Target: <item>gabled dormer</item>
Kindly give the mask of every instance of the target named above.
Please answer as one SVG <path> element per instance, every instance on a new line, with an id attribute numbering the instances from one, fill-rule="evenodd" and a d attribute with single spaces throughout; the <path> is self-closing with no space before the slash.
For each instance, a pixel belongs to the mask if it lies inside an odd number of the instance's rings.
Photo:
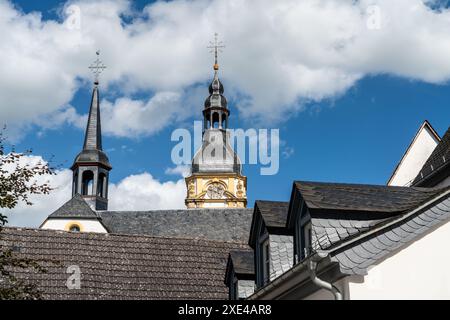
<path id="1" fill-rule="evenodd" d="M 225 278 L 225 283 L 229 289 L 229 300 L 242 300 L 253 294 L 255 287 L 254 257 L 254 251 L 250 249 L 233 250 L 229 253 Z"/>
<path id="2" fill-rule="evenodd" d="M 351 237 L 356 236 L 370 229 L 374 226 L 406 213 L 435 193 L 434 189 L 424 189 L 420 188 L 373 185 L 295 181 L 293 187 L 287 218 L 287 227 L 294 236 L 295 263 L 300 262 L 309 256 L 317 252 L 326 251 Z"/>
<path id="3" fill-rule="evenodd" d="M 287 227 L 294 236 L 294 264 L 295 264 L 303 260 L 313 252 L 313 243 L 314 243 L 311 217 L 309 210 L 299 189 L 297 183 L 294 183 L 288 210 L 287 219 Z"/>
<path id="4" fill-rule="evenodd" d="M 254 259 L 256 282 L 257 287 L 260 288 L 290 269 L 293 264 L 293 237 L 286 225 L 286 221 L 288 209 L 288 202 L 262 201 L 256 201 L 255 204 L 249 242 L 250 247 L 255 251 Z"/>
<path id="5" fill-rule="evenodd" d="M 85 232 L 108 233 L 108 230 L 103 223 L 101 218 L 88 204 L 80 194 L 74 194 L 76 195 L 47 217 L 40 227 L 42 229 L 62 230 L 72 232 Z"/>

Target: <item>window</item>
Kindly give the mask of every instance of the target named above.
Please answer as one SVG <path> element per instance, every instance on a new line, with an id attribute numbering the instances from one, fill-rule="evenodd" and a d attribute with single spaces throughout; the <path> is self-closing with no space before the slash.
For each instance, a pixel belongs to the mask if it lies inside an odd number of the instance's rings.
<path id="1" fill-rule="evenodd" d="M 309 222 L 303 226 L 302 231 L 302 239 L 303 247 L 302 245 L 303 254 L 303 258 L 305 258 L 311 253 L 312 249 L 312 227 L 310 222 Z"/>
<path id="2" fill-rule="evenodd" d="M 232 283 L 230 284 L 229 299 L 232 300 L 238 300 L 238 281 L 236 277 L 233 277 Z"/>
<path id="3" fill-rule="evenodd" d="M 73 225 L 71 225 L 69 229 L 70 232 L 80 232 L 81 230 L 80 231 L 80 226 L 75 224 Z"/>
<path id="4" fill-rule="evenodd" d="M 77 194 L 78 192 L 78 173 L 75 173 L 73 180 L 73 195 Z"/>
<path id="5" fill-rule="evenodd" d="M 295 263 L 297 263 L 301 261 L 303 257 L 303 253 L 302 244 L 303 243 L 301 233 L 302 228 L 301 224 L 301 220 L 300 217 L 297 217 L 295 227 Z"/>
<path id="6" fill-rule="evenodd" d="M 88 170 L 89 171 L 84 171 L 82 177 L 82 195 L 93 195 L 94 193 L 93 186 L 94 176 L 93 172 Z"/>
<path id="7" fill-rule="evenodd" d="M 263 285 L 269 282 L 270 278 L 270 251 L 269 240 L 267 239 L 262 245 L 262 257 Z"/>
<path id="8" fill-rule="evenodd" d="M 107 185 L 106 187 L 107 181 L 106 176 L 104 173 L 100 173 L 99 176 L 97 190 L 97 195 L 100 197 L 106 198 L 106 191 Z"/>

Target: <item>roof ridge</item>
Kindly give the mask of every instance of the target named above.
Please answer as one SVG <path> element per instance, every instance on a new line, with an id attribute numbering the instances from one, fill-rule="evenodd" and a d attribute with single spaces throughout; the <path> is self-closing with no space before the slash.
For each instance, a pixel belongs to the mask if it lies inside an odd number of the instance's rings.
<path id="1" fill-rule="evenodd" d="M 167 239 L 188 240 L 192 240 L 208 242 L 216 243 L 237 244 L 247 246 L 247 244 L 243 242 L 236 241 L 232 241 L 209 239 L 201 238 L 183 237 L 161 236 L 153 236 L 142 234 L 143 235 L 137 234 L 111 233 L 85 232 L 81 232 L 77 233 L 63 230 L 45 229 L 38 228 L 22 227 L 6 226 L 1 228 L 4 230 L 29 231 L 42 232 L 50 232 L 75 236 L 79 235 L 83 236 L 94 235 L 100 237 L 104 236 L 105 238 L 110 236 L 117 237 L 137 238 L 160 239 Z"/>
<path id="2" fill-rule="evenodd" d="M 267 200 L 255 200 L 255 204 L 256 202 L 267 203 L 278 203 L 289 204 L 289 201 L 283 201 Z"/>
<path id="3" fill-rule="evenodd" d="M 340 186 L 357 186 L 364 187 L 368 186 L 372 187 L 391 188 L 405 189 L 411 187 L 401 186 L 390 186 L 383 184 L 376 184 L 364 183 L 344 182 L 331 182 L 313 181 L 299 180 L 295 180 L 294 183 L 297 184 L 301 184 L 305 185 L 309 184 L 318 185 L 325 185 L 329 186 L 333 185 Z M 423 188 L 426 189 L 430 189 L 428 188 Z"/>
<path id="4" fill-rule="evenodd" d="M 131 212 L 136 213 L 151 213 L 162 212 L 173 211 L 194 212 L 210 210 L 211 211 L 217 211 L 217 212 L 221 210 L 229 211 L 248 210 L 253 210 L 253 208 L 245 207 L 247 208 L 227 208 L 223 207 L 225 208 L 193 208 L 185 209 L 187 208 L 173 209 L 161 209 L 139 210 L 102 210 L 94 211 L 101 214 L 106 213 L 127 213 Z"/>
<path id="5" fill-rule="evenodd" d="M 97 211 L 93 210 L 85 200 L 80 194 L 76 193 L 67 201 L 48 216 L 49 218 L 64 217 L 90 217 L 88 218 L 94 217 L 99 218 Z M 75 211 L 66 209 L 72 203 L 79 203 L 82 207 L 82 211 L 78 210 Z"/>

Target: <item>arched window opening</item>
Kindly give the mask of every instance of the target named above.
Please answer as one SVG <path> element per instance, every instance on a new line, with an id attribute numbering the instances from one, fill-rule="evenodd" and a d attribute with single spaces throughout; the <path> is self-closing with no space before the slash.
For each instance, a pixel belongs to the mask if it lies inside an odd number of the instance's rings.
<path id="1" fill-rule="evenodd" d="M 79 225 L 74 224 L 70 226 L 69 231 L 72 232 L 80 232 L 81 230 Z"/>
<path id="2" fill-rule="evenodd" d="M 214 114 L 213 112 L 212 122 L 213 120 L 213 128 L 217 128 L 215 129 L 219 128 L 219 122 L 220 124 L 219 115 L 216 111 Z"/>
<path id="3" fill-rule="evenodd" d="M 92 171 L 85 171 L 83 172 L 82 181 L 82 195 L 93 195 L 94 193 L 93 187 L 94 175 Z"/>
<path id="4" fill-rule="evenodd" d="M 97 195 L 101 197 L 106 198 L 106 187 L 107 181 L 106 176 L 104 173 L 100 173 L 99 175 L 97 191 Z"/>
<path id="5" fill-rule="evenodd" d="M 73 178 L 73 195 L 77 194 L 78 192 L 78 173 L 76 173 Z"/>

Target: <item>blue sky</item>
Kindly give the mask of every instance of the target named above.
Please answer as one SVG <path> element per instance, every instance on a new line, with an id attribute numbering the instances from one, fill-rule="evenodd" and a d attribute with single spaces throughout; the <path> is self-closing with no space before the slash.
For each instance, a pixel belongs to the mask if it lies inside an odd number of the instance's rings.
<path id="1" fill-rule="evenodd" d="M 294 151 L 290 158 L 281 157 L 279 173 L 273 176 L 260 176 L 260 165 L 245 165 L 244 174 L 248 176 L 249 203 L 251 204 L 257 199 L 288 200 L 293 180 L 327 181 L 378 184 L 385 184 L 387 180 L 420 126 L 424 120 L 429 120 L 438 133 L 442 135 L 450 124 L 450 85 L 432 85 L 386 76 L 377 76 L 363 79 L 343 96 L 335 100 L 311 104 L 307 110 L 290 117 L 288 121 L 280 126 L 280 136 Z M 154 136 L 138 139 L 104 137 L 104 144 L 114 168 L 111 174 L 111 182 L 117 182 L 129 175 L 150 170 L 154 176 L 164 181 L 174 177 L 164 173 L 171 163 L 170 152 L 175 143 L 169 140 L 174 127 L 169 127 Z M 69 167 L 82 146 L 84 131 L 70 126 L 59 130 L 49 130 L 41 137 L 36 137 L 32 131 L 17 147 L 25 149 L 31 146 L 36 154 L 42 154 L 46 159 L 54 155 L 54 162 Z M 86 111 L 89 106 L 91 91 L 86 87 L 74 100 L 74 104 L 80 112 Z M 230 108 L 233 112 L 231 119 L 231 126 L 245 128 L 252 127 L 251 123 L 240 120 L 231 103 Z M 201 119 L 201 113 L 192 114 L 192 120 Z M 207 95 L 207 88 L 205 83 L 205 98 Z"/>
<path id="2" fill-rule="evenodd" d="M 290 156 L 281 156 L 279 173 L 272 176 L 261 176 L 259 165 L 244 165 L 244 173 L 248 178 L 248 193 L 249 207 L 256 199 L 288 200 L 293 180 L 301 180 L 385 184 L 422 122 L 427 118 L 440 135 L 448 129 L 450 116 L 450 57 L 446 59 L 436 53 L 425 52 L 414 59 L 408 57 L 424 43 L 408 40 L 412 47 L 403 49 L 381 38 L 377 56 L 363 47 L 352 48 L 352 43 L 344 43 L 349 49 L 341 60 L 339 49 L 325 60 L 336 60 L 323 75 L 320 70 L 324 60 L 311 61 L 318 55 L 316 50 L 309 57 L 306 52 L 322 42 L 327 47 L 329 34 L 320 35 L 320 26 L 312 27 L 309 35 L 316 43 L 302 41 L 302 50 L 297 51 L 296 43 L 286 42 L 286 48 L 274 48 L 268 59 L 276 57 L 288 64 L 290 58 L 299 60 L 292 63 L 298 70 L 298 75 L 283 67 L 286 77 L 267 62 L 260 51 L 252 52 L 252 39 L 245 39 L 245 32 L 235 39 L 232 26 L 223 21 L 216 27 L 224 34 L 227 47 L 222 56 L 221 73 L 231 112 L 230 126 L 237 128 L 279 128 L 283 143 L 281 151 L 288 152 Z M 109 42 L 103 46 L 99 44 L 117 35 L 99 32 L 80 54 L 82 61 L 63 60 L 65 65 L 76 65 L 80 70 L 78 74 L 72 70 L 61 73 L 71 73 L 75 82 L 67 86 L 67 94 L 55 103 L 55 107 L 43 113 L 47 116 L 58 113 L 63 105 L 69 105 L 76 114 L 75 120 L 65 120 L 53 127 L 30 118 L 11 120 L 11 126 L 21 133 L 15 142 L 18 149 L 32 148 L 34 154 L 47 159 L 54 155 L 54 162 L 68 168 L 83 144 L 84 124 L 82 116 L 87 113 L 92 90 L 86 63 L 95 59 L 88 49 L 102 47 L 108 67 L 100 94 L 110 106 L 102 109 L 104 118 L 108 110 L 116 110 L 118 99 L 124 98 L 145 103 L 161 91 L 181 92 L 181 102 L 167 121 L 163 121 L 160 128 L 148 131 L 140 125 L 134 135 L 115 132 L 112 124 L 104 135 L 103 144 L 113 166 L 110 178 L 112 184 L 118 184 L 128 177 L 148 172 L 160 183 L 178 181 L 181 177 L 165 173 L 172 166 L 170 156 L 171 150 L 175 143 L 170 141 L 172 131 L 183 126 L 191 130 L 194 120 L 201 120 L 202 101 L 208 96 L 207 86 L 213 75 L 211 68 L 212 59 L 206 48 L 208 38 L 190 43 L 204 58 L 189 67 L 194 58 L 186 58 L 167 49 L 159 51 L 161 60 L 165 54 L 173 56 L 174 67 L 182 75 L 197 72 L 201 75 L 181 81 L 172 87 L 158 78 L 149 80 L 139 66 L 134 71 L 118 70 L 121 60 L 112 54 Z M 68 3 L 57 1 L 15 1 L 16 10 L 20 9 L 24 15 L 37 11 L 42 14 L 42 24 L 54 20 L 61 24 L 60 10 Z M 147 27 L 151 28 L 157 25 L 168 34 L 174 34 L 166 24 L 158 20 L 162 12 L 172 19 L 183 19 L 190 11 L 178 1 L 162 4 L 149 21 Z M 137 16 L 151 3 L 138 1 L 129 6 Z M 392 36 L 402 40 L 407 36 L 397 26 L 393 26 Z M 414 18 L 427 20 L 432 13 L 423 5 L 424 13 Z M 180 38 L 167 38 L 158 43 L 176 43 L 184 40 L 182 34 Z M 344 8 L 337 4 L 335 10 L 354 10 L 350 0 Z M 384 1 L 379 1 L 384 13 L 394 14 Z M 37 109 L 46 107 L 46 102 L 36 100 L 33 105 Z M 319 76 L 305 79 L 302 74 L 317 72 Z M 149 65 L 149 73 L 156 70 L 152 61 L 142 61 Z M 353 65 L 351 57 L 365 57 Z M 59 82 L 52 82 L 52 90 L 59 90 Z M 233 39 L 246 40 L 244 45 L 233 43 Z M 125 25 L 132 22 L 136 17 L 121 21 Z M 259 81 L 256 87 L 249 84 L 252 80 Z M 156 49 L 149 43 L 149 54 Z M 353 25 L 343 27 L 351 33 Z M 305 39 L 306 35 L 301 33 L 296 39 Z M 148 117 L 148 127 L 152 126 L 152 117 Z M 211 35 L 216 31 L 212 29 L 204 32 Z M 265 74 L 274 74 L 268 79 L 263 79 Z M 91 10 L 82 5 L 83 13 Z M 324 8 L 316 14 L 321 15 L 326 13 Z M 173 66 L 167 63 L 167 74 Z M 165 11 L 165 6 L 170 6 L 170 14 Z M 207 11 L 206 2 L 200 5 Z M 242 50 L 242 55 L 237 55 L 236 50 Z M 140 27 L 133 32 L 143 32 Z M 17 81 L 17 91 L 22 84 Z M 239 73 L 242 68 L 248 73 Z M 251 31 L 254 26 L 246 25 Z M 128 48 L 123 48 L 125 56 Z M 444 13 L 449 15 L 444 6 Z M 185 102 L 192 97 L 192 102 Z"/>

